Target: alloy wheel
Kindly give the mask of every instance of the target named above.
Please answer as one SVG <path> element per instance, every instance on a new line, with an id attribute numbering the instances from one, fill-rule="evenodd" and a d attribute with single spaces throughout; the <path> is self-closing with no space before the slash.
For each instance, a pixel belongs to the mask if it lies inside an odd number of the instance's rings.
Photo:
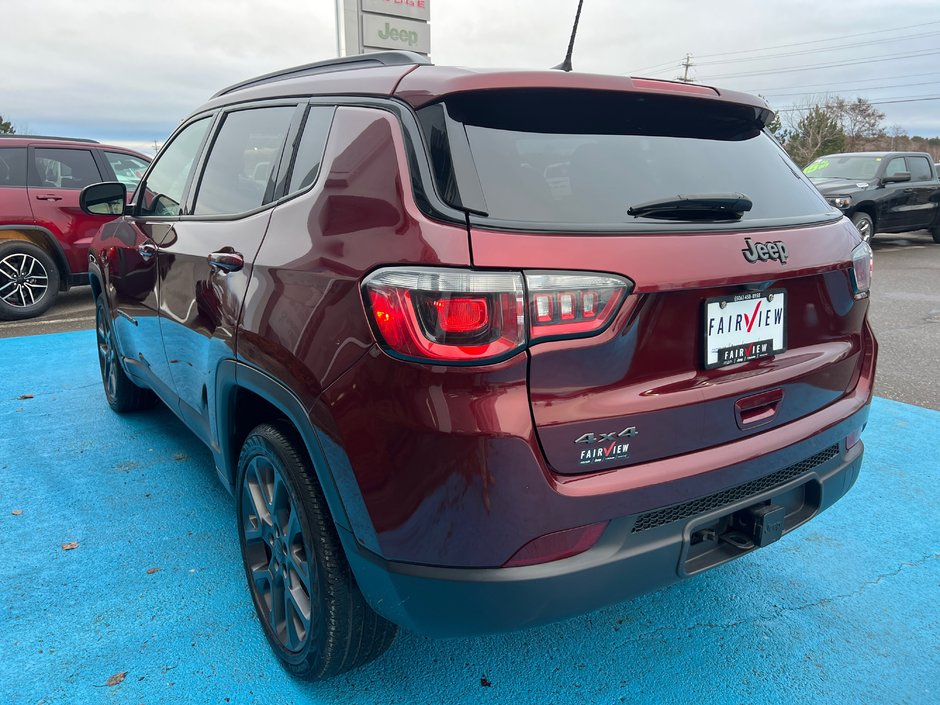
<path id="1" fill-rule="evenodd" d="M 245 554 L 251 575 L 250 586 L 256 596 L 268 625 L 284 648 L 296 653 L 303 648 L 312 629 L 314 597 L 311 586 L 315 584 L 313 555 L 304 536 L 299 513 L 283 476 L 267 457 L 259 455 L 252 458 L 246 469 L 242 489 L 242 515 L 240 519 L 245 543 Z"/>
<path id="2" fill-rule="evenodd" d="M 871 240 L 872 230 L 872 222 L 866 219 L 862 219 L 855 225 L 864 242 L 868 242 Z"/>
<path id="3" fill-rule="evenodd" d="M 99 306 L 96 318 L 96 328 L 99 362 L 106 393 L 109 399 L 115 398 L 117 387 L 117 364 L 115 348 L 112 341 L 110 327 L 106 313 L 103 308 Z"/>
<path id="4" fill-rule="evenodd" d="M 27 253 L 19 252 L 8 255 L 0 260 L 0 298 L 7 304 L 15 308 L 25 308 L 34 305 L 42 299 L 48 288 L 48 274 L 42 263 L 35 257 Z"/>

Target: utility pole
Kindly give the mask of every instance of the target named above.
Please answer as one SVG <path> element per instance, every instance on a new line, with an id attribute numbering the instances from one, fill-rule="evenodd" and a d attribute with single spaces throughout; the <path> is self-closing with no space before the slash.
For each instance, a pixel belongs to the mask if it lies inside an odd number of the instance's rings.
<path id="1" fill-rule="evenodd" d="M 694 65 L 692 62 L 692 55 L 688 52 L 680 65 L 684 67 L 683 76 L 677 76 L 676 79 L 681 82 L 688 83 L 695 82 L 690 76 L 689 73 L 690 68 Z"/>

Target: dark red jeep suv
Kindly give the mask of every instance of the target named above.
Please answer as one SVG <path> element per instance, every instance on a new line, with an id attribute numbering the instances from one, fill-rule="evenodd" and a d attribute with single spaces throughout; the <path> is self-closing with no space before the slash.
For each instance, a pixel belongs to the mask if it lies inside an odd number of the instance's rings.
<path id="1" fill-rule="evenodd" d="M 430 65 L 418 55 L 390 52 L 308 65 L 261 77 L 224 89 L 183 122 L 147 171 L 132 207 L 119 183 L 86 187 L 82 205 L 88 212 L 122 214 L 94 240 L 90 277 L 97 300 L 98 349 L 107 400 L 116 411 L 138 409 L 159 396 L 212 450 L 220 479 L 235 495 L 238 532 L 250 592 L 269 642 L 291 673 L 320 679 L 367 662 L 389 647 L 398 625 L 430 636 L 467 635 L 535 625 L 608 605 L 680 580 L 768 545 L 833 504 L 853 485 L 861 463 L 877 347 L 866 319 L 872 254 L 850 222 L 829 205 L 764 128 L 773 114 L 759 98 L 698 85 L 554 71 L 479 71 Z"/>
<path id="2" fill-rule="evenodd" d="M 40 315 L 53 305 L 59 293 L 73 286 L 88 284 L 88 250 L 95 233 L 110 218 L 82 212 L 78 205 L 82 187 L 105 180 L 117 180 L 133 191 L 150 161 L 148 157 L 126 149 L 83 139 L 21 135 L 1 135 L 0 140 L 0 320 L 24 319 Z"/>

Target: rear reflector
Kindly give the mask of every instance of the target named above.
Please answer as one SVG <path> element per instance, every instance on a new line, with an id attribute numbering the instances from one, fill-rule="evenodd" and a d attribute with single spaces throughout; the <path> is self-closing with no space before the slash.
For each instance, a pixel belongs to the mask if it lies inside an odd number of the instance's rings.
<path id="1" fill-rule="evenodd" d="M 541 536 L 529 542 L 518 551 L 502 567 L 517 567 L 544 563 L 569 557 L 579 554 L 589 549 L 597 542 L 609 523 L 605 522 L 555 532 Z"/>
<path id="2" fill-rule="evenodd" d="M 854 446 L 860 441 L 863 428 L 859 428 L 852 432 L 847 436 L 845 440 L 846 450 L 850 449 Z"/>

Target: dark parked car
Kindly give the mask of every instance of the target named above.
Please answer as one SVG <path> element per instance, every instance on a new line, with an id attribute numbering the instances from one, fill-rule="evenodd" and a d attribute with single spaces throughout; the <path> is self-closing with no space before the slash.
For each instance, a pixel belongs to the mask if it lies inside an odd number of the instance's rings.
<path id="1" fill-rule="evenodd" d="M 33 136 L 0 136 L 0 319 L 24 319 L 39 315 L 52 306 L 60 292 L 68 290 L 71 286 L 88 283 L 88 248 L 93 237 L 102 224 L 113 218 L 83 213 L 79 206 L 79 195 L 82 187 L 105 180 L 116 180 L 133 190 L 150 161 L 148 157 L 126 149 L 102 144 L 89 140 Z"/>
<path id="2" fill-rule="evenodd" d="M 139 409 L 160 398 L 212 449 L 219 477 L 235 496 L 238 532 L 250 594 L 273 650 L 295 675 L 320 679 L 366 663 L 389 647 L 398 626 L 434 636 L 475 634 L 535 625 L 608 605 L 704 571 L 772 543 L 830 506 L 854 484 L 860 468 L 877 348 L 867 320 L 871 252 L 850 222 L 828 204 L 763 128 L 773 115 L 761 99 L 698 85 L 554 71 L 478 71 L 434 66 L 415 54 L 388 52 L 289 69 L 224 89 L 184 121 L 149 168 L 133 205 L 125 209 L 121 184 L 90 185 L 82 195 L 88 212 L 126 214 L 102 228 L 92 247 L 91 283 L 97 298 L 98 349 L 107 400 L 116 411 Z"/>
<path id="3" fill-rule="evenodd" d="M 868 241 L 878 232 L 890 233 L 924 229 L 929 230 L 935 242 L 940 243 L 940 181 L 929 154 L 905 152 L 862 152 L 820 156 L 803 170 L 830 203 L 840 209 L 855 224 L 863 238 Z"/>

